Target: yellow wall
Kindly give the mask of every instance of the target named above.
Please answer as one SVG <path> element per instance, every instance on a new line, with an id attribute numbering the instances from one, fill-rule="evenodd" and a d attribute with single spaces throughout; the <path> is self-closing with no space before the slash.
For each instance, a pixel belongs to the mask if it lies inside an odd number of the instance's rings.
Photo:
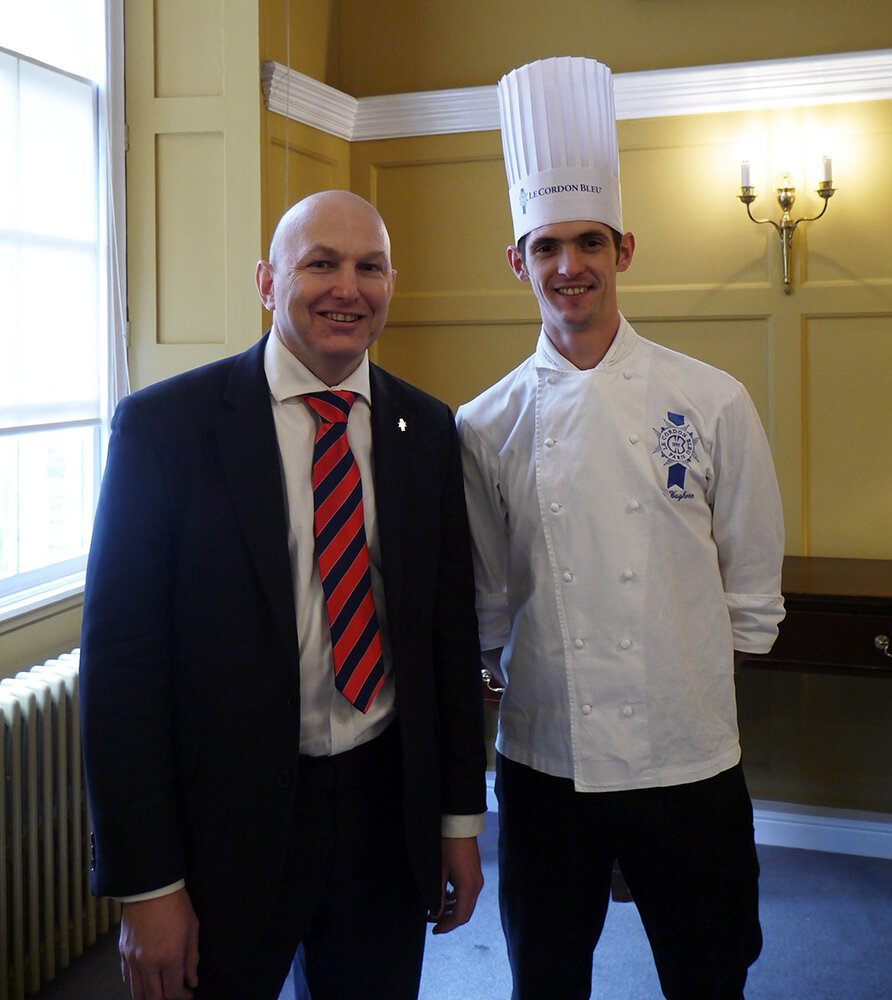
<path id="1" fill-rule="evenodd" d="M 888 0 L 858 0 L 845 4 L 832 0 L 647 0 L 485 0 L 444 0 L 438 3 L 415 3 L 408 0 L 339 0 L 337 80 L 325 81 L 356 97 L 424 90 L 489 85 L 516 66 L 538 58 L 559 55 L 589 56 L 608 64 L 617 72 L 759 60 L 892 47 L 892 28 Z M 293 67 L 313 75 L 311 71 L 292 62 Z M 292 9 L 305 6 L 291 0 Z"/>
<path id="2" fill-rule="evenodd" d="M 127 215 L 131 382 L 134 388 L 244 348 L 256 339 L 261 309 L 251 279 L 260 250 L 260 110 L 258 94 L 258 13 L 256 0 L 194 0 L 190 4 L 153 3 L 148 0 L 128 0 L 125 4 L 126 86 L 130 146 L 127 159 L 128 209 Z"/>
<path id="3" fill-rule="evenodd" d="M 79 645 L 82 605 L 82 596 L 76 595 L 16 617 L 3 623 L 0 627 L 0 678 L 9 677 L 71 650 Z"/>
<path id="4" fill-rule="evenodd" d="M 338 14 L 341 0 L 260 0 L 257 4 L 260 22 L 260 60 L 272 60 L 299 70 L 303 74 L 334 87 L 339 87 L 338 74 Z"/>

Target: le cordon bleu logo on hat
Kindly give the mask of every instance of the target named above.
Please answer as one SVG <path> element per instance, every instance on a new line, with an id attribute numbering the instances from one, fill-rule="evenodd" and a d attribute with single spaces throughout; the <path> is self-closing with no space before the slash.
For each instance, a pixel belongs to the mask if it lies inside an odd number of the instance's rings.
<path id="1" fill-rule="evenodd" d="M 611 70 L 592 59 L 560 57 L 535 62 L 511 71 L 499 82 L 498 93 L 502 138 L 515 240 L 541 225 L 582 219 L 601 222 L 622 233 L 619 167 Z"/>

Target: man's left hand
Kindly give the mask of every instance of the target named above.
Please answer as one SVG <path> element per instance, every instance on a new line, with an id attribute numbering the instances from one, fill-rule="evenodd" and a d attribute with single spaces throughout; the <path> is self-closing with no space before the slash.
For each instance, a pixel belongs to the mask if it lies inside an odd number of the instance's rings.
<path id="1" fill-rule="evenodd" d="M 476 837 L 442 838 L 443 879 L 442 902 L 440 911 L 433 919 L 435 923 L 433 934 L 446 933 L 467 922 L 473 913 L 478 896 L 484 883 Z"/>

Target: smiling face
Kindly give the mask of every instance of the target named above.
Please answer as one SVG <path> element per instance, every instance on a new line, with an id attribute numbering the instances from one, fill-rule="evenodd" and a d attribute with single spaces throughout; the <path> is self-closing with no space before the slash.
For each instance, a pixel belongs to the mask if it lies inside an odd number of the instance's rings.
<path id="1" fill-rule="evenodd" d="M 280 221 L 270 248 L 270 262 L 258 262 L 256 280 L 261 299 L 273 315 L 273 334 L 326 385 L 337 385 L 353 371 L 385 325 L 396 274 L 391 265 L 389 239 L 382 219 L 370 204 L 350 192 L 332 191 L 310 196 L 292 207 Z"/>
<path id="2" fill-rule="evenodd" d="M 530 283 L 538 302 L 546 334 L 560 352 L 579 367 L 592 368 L 605 353 L 619 325 L 616 285 L 616 274 L 629 268 L 634 250 L 634 237 L 629 233 L 623 234 L 617 250 L 612 229 L 602 223 L 583 221 L 550 224 L 532 230 L 525 239 L 523 255 L 517 247 L 508 247 L 509 262 L 518 279 Z"/>

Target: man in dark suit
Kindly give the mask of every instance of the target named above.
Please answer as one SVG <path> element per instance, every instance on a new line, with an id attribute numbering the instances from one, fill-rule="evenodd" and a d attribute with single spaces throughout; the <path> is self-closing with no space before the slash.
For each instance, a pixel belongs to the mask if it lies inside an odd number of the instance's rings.
<path id="1" fill-rule="evenodd" d="M 314 1000 L 399 1000 L 417 997 L 426 919 L 443 933 L 469 919 L 482 883 L 476 843 L 485 806 L 483 738 L 473 581 L 457 437 L 448 407 L 369 363 L 367 350 L 384 327 L 395 280 L 386 228 L 373 206 L 346 191 L 313 194 L 285 214 L 256 276 L 260 298 L 273 314 L 272 332 L 245 353 L 165 381 L 126 398 L 116 412 L 91 549 L 84 606 L 81 679 L 84 748 L 95 837 L 93 890 L 125 900 L 121 937 L 122 972 L 135 999 L 275 1000 L 299 942 L 304 945 L 308 983 Z M 365 535 L 368 622 L 360 623 L 370 680 L 343 685 L 341 637 L 329 619 L 331 597 L 316 560 L 313 477 L 322 421 L 307 393 L 328 403 L 332 387 L 349 412 L 346 435 L 362 486 L 357 517 Z"/>

